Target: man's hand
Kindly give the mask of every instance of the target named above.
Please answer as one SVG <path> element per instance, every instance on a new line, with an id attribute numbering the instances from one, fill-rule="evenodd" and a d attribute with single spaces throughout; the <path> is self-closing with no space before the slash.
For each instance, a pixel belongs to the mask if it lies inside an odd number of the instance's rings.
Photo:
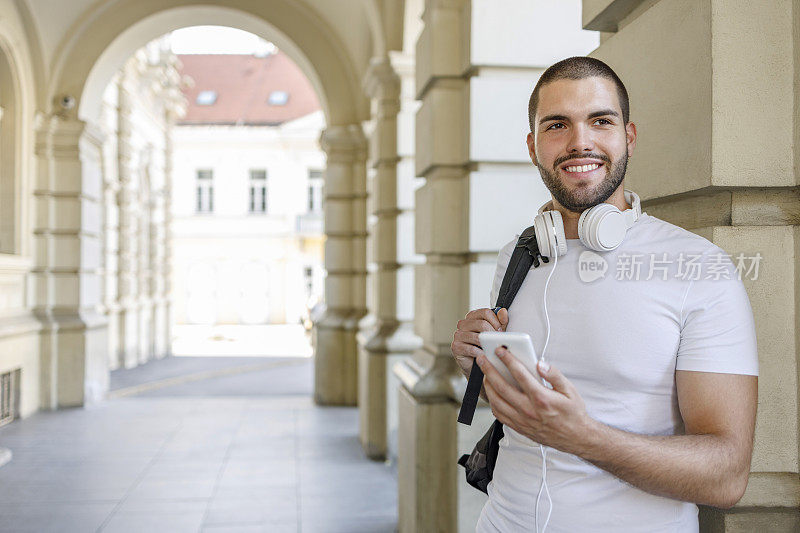
<path id="1" fill-rule="evenodd" d="M 505 379 L 484 356 L 478 357 L 478 363 L 485 375 L 484 384 L 493 415 L 505 425 L 536 442 L 572 454 L 575 444 L 584 438 L 591 421 L 586 411 L 584 402 L 571 382 L 565 378 L 559 370 L 541 361 L 538 366 L 539 374 L 553 386 L 552 390 L 541 384 L 513 355 L 509 350 L 499 347 L 495 352 L 505 364 L 522 389 L 521 391 Z"/>
<path id="2" fill-rule="evenodd" d="M 458 365 L 466 377 L 470 375 L 474 359 L 479 355 L 483 354 L 479 341 L 479 333 L 485 331 L 504 331 L 508 323 L 508 311 L 504 308 L 500 309 L 497 315 L 489 308 L 483 308 L 470 311 L 465 318 L 458 322 L 451 348 L 452 353 Z"/>

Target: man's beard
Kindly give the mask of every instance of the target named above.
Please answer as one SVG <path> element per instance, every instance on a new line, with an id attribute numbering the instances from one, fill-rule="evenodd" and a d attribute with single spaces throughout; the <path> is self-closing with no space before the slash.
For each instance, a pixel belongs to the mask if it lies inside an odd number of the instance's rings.
<path id="1" fill-rule="evenodd" d="M 557 175 L 558 170 L 549 171 L 541 165 L 536 163 L 544 183 L 558 203 L 568 210 L 579 213 L 589 208 L 604 202 L 609 198 L 624 180 L 627 164 L 628 156 L 627 152 L 607 171 L 606 176 L 601 182 L 590 188 L 581 187 L 571 190 L 565 186 L 561 179 Z M 587 158 L 603 160 L 607 169 L 610 162 L 608 157 L 595 154 L 582 154 L 581 158 Z M 559 165 L 570 159 L 562 159 L 554 165 L 557 170 Z"/>

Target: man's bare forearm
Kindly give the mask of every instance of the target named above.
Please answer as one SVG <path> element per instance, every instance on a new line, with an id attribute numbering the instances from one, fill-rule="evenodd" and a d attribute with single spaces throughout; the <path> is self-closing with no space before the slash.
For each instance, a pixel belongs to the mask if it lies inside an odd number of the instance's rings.
<path id="1" fill-rule="evenodd" d="M 746 484 L 749 471 L 749 461 L 745 467 L 737 460 L 731 443 L 723 437 L 716 435 L 696 435 L 650 436 L 623 431 L 593 420 L 586 441 L 576 445 L 576 449 L 568 451 L 601 468 L 632 485 L 650 493 L 675 499 L 720 507 L 731 507 L 739 500 Z"/>

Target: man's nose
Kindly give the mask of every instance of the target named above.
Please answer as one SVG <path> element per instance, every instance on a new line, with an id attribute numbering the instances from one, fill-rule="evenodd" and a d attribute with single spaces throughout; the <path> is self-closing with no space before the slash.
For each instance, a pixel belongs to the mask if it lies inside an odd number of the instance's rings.
<path id="1" fill-rule="evenodd" d="M 567 148 L 569 153 L 591 151 L 594 149 L 593 139 L 590 130 L 585 126 L 580 124 L 573 127 L 568 147 Z"/>

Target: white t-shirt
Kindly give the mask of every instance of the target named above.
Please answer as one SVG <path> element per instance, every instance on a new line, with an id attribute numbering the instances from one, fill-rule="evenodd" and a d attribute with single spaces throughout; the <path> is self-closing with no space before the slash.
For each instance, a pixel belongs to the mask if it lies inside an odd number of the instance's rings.
<path id="1" fill-rule="evenodd" d="M 675 370 L 759 375 L 754 322 L 749 300 L 736 266 L 720 247 L 697 235 L 642 212 L 618 249 L 603 253 L 590 251 L 577 239 L 568 239 L 568 253 L 559 258 L 548 288 L 546 303 L 552 329 L 545 357 L 576 386 L 591 417 L 616 428 L 649 436 L 685 433 L 677 402 Z M 547 448 L 547 480 L 553 506 L 547 533 L 600 532 L 697 532 L 697 505 L 652 495 L 571 454 Z M 540 445 L 505 425 L 497 462 L 477 528 L 477 532 L 503 532 L 535 531 L 534 512 L 542 471 Z M 510 308 L 508 330 L 530 333 L 537 354 L 541 356 L 547 332 L 542 300 L 544 284 L 554 265 L 554 260 L 531 269 Z M 516 238 L 501 249 L 491 295 L 491 307 L 495 304 L 501 283 L 516 242 Z M 540 531 L 547 515 L 549 503 L 543 493 L 539 507 Z"/>

